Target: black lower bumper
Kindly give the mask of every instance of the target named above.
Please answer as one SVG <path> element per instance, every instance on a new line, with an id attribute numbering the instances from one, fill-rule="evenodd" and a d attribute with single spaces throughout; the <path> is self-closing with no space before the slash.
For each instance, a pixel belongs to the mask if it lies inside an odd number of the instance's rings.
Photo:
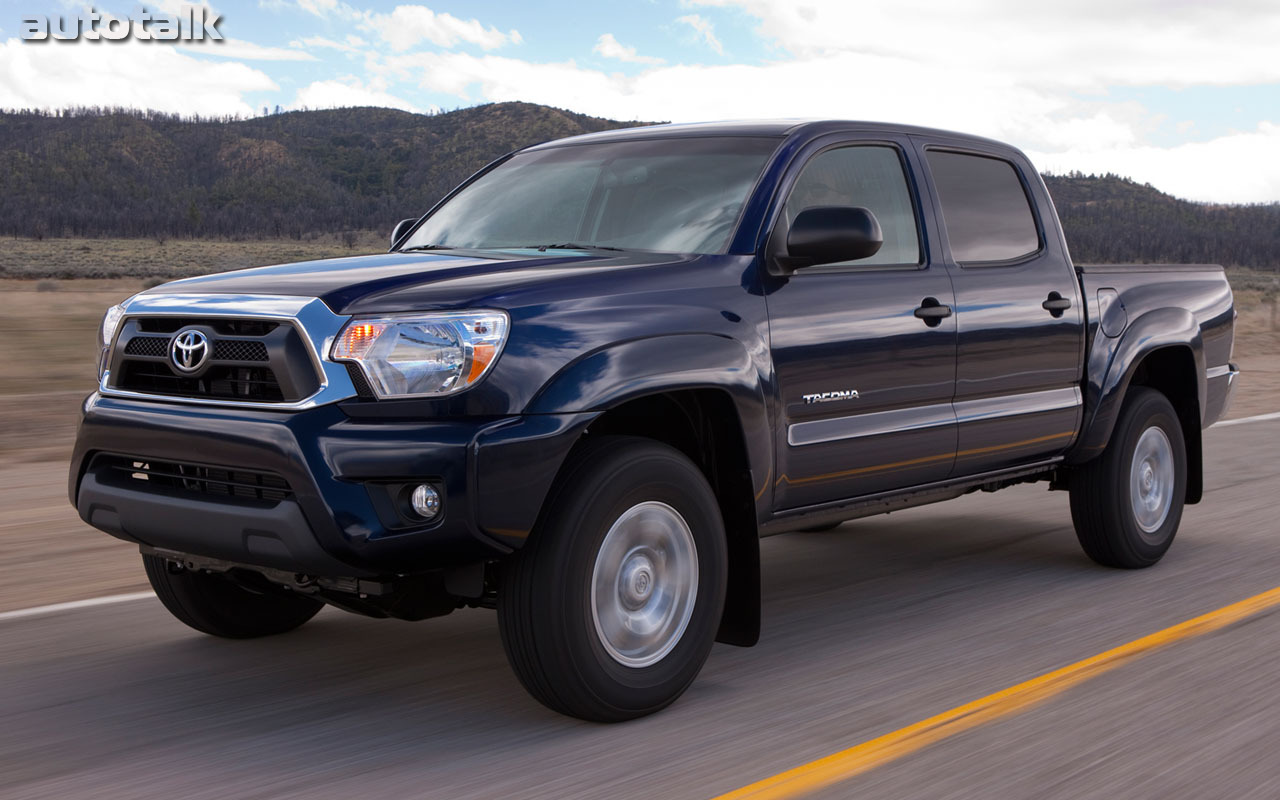
<path id="1" fill-rule="evenodd" d="M 520 546 L 532 527 L 560 464 L 594 414 L 534 415 L 495 419 L 419 421 L 354 419 L 334 405 L 293 413 L 217 408 L 94 396 L 87 400 L 71 465 L 69 495 L 84 521 L 122 539 L 159 548 L 314 575 L 365 576 L 408 573 L 496 558 Z M 407 518 L 395 503 L 400 487 L 430 482 L 444 497 L 441 515 L 429 522 Z M 269 488 L 253 489 L 269 475 Z"/>

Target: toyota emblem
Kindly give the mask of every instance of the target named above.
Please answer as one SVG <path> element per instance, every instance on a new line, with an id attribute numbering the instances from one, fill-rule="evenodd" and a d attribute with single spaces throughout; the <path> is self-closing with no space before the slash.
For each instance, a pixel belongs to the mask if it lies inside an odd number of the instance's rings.
<path id="1" fill-rule="evenodd" d="M 170 351 L 170 359 L 175 368 L 184 373 L 192 373 L 200 369 L 206 362 L 210 354 L 210 348 L 208 339 L 205 334 L 198 330 L 188 329 L 178 333 L 171 342 Z"/>

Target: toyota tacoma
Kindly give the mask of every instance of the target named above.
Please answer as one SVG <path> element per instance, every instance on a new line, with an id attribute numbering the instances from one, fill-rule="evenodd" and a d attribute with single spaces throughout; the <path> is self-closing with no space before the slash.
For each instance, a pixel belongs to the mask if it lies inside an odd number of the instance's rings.
<path id="1" fill-rule="evenodd" d="M 1231 361 L 1235 307 L 1221 267 L 1183 265 L 1073 266 L 1053 205 L 1037 172 L 1020 151 L 989 139 L 908 126 L 828 121 L 664 125 L 591 134 L 525 148 L 494 161 L 420 217 L 396 225 L 389 253 L 273 266 L 185 279 L 147 290 L 108 310 L 101 327 L 100 385 L 85 402 L 69 477 L 70 499 L 86 523 L 139 546 L 146 573 L 164 607 L 188 626 L 219 637 L 254 637 L 294 630 L 327 605 L 367 616 L 419 620 L 466 607 L 494 608 L 510 666 L 532 695 L 554 710 L 599 722 L 631 719 L 666 707 L 694 681 L 715 641 L 751 646 L 760 632 L 759 539 L 1034 481 L 1069 493 L 1072 520 L 1085 554 L 1102 565 L 1132 569 L 1155 564 L 1171 545 L 1185 506 L 1203 496 L 1201 431 L 1223 415 L 1238 373 Z"/>

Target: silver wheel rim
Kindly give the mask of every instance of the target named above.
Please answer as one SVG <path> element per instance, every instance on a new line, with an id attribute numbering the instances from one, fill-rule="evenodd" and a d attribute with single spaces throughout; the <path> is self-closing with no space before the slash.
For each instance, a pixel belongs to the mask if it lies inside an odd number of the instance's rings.
<path id="1" fill-rule="evenodd" d="M 640 668 L 652 665 L 664 658 L 679 642 L 692 616 L 698 585 L 698 565 L 696 548 L 691 530 L 684 519 L 674 508 L 661 502 L 647 501 L 629 508 L 615 521 L 604 538 L 596 558 L 591 581 L 591 606 L 593 623 L 599 642 L 614 660 L 627 667 Z"/>
<path id="2" fill-rule="evenodd" d="M 1136 445 L 1130 471 L 1130 498 L 1135 521 L 1147 540 L 1154 541 L 1156 537 L 1150 536 L 1162 527 L 1171 509 L 1174 489 L 1174 460 L 1173 449 L 1168 437 L 1161 428 L 1152 426 L 1144 431 Z"/>

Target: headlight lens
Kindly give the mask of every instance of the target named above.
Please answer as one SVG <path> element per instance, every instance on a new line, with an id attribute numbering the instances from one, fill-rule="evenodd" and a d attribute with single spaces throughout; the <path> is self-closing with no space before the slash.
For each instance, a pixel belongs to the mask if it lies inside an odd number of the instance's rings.
<path id="1" fill-rule="evenodd" d="M 105 314 L 100 327 L 101 342 L 104 349 L 109 347 L 115 335 L 120 322 L 124 315 L 125 311 L 123 305 L 115 305 L 108 309 Z"/>
<path id="2" fill-rule="evenodd" d="M 462 391 L 480 381 L 496 361 L 505 343 L 509 317 L 502 311 L 475 311 L 352 319 L 343 329 L 332 348 L 332 360 L 358 363 L 379 397 L 440 396 Z"/>

